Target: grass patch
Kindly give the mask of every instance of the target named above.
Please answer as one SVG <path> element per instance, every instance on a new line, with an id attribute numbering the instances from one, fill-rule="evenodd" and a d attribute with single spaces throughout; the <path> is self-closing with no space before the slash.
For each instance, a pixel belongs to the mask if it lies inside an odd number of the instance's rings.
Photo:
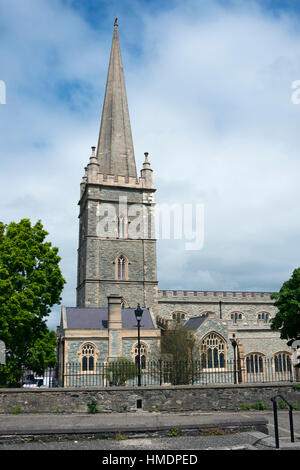
<path id="1" fill-rule="evenodd" d="M 221 435 L 230 434 L 230 432 L 227 432 L 223 431 L 222 433 L 222 431 L 218 429 L 214 429 L 212 430 L 203 432 L 202 434 L 201 432 L 201 435 L 206 436 L 217 436 Z"/>
<path id="2" fill-rule="evenodd" d="M 259 402 L 257 403 L 256 403 L 252 405 L 251 404 L 251 408 L 252 408 L 256 410 L 265 410 L 267 408 L 265 404 L 263 402 Z"/>
<path id="3" fill-rule="evenodd" d="M 250 410 L 251 408 L 251 406 L 249 405 L 241 405 L 240 409 L 244 411 Z"/>
<path id="4" fill-rule="evenodd" d="M 117 435 L 116 433 L 115 440 L 119 441 L 123 440 L 127 440 L 129 438 L 125 435 L 121 433 L 123 432 L 119 432 Z"/>
<path id="5" fill-rule="evenodd" d="M 241 405 L 240 408 L 242 411 L 246 411 L 252 409 L 259 410 L 263 410 L 267 409 L 267 406 L 262 402 L 258 402 L 254 404 L 245 405 Z"/>

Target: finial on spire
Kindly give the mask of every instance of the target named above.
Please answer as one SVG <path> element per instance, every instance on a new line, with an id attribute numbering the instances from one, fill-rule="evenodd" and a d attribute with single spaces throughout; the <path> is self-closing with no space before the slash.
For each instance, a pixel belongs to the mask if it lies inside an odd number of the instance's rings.
<path id="1" fill-rule="evenodd" d="M 118 20 L 116 16 L 115 18 L 114 25 L 114 27 L 118 27 L 118 25 L 117 20 Z"/>
<path id="2" fill-rule="evenodd" d="M 91 154 L 89 163 L 92 164 L 98 164 L 95 151 L 96 149 L 96 147 L 94 146 L 91 147 L 92 152 Z"/>
<path id="3" fill-rule="evenodd" d="M 145 159 L 141 171 L 141 177 L 144 178 L 145 183 L 145 187 L 153 187 L 152 176 L 152 171 L 150 163 L 148 159 L 149 152 L 144 152 Z"/>

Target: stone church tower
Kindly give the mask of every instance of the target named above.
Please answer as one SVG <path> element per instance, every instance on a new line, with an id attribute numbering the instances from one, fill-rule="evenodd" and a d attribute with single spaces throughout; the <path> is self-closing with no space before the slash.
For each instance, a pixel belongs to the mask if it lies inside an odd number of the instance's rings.
<path id="1" fill-rule="evenodd" d="M 115 21 L 113 38 L 99 135 L 98 146 L 92 148 L 92 152 L 82 180 L 80 194 L 78 266 L 77 283 L 77 307 L 107 307 L 107 297 L 113 294 L 122 297 L 122 306 L 135 308 L 138 302 L 141 306 L 151 308 L 154 314 L 157 309 L 157 280 L 155 226 L 154 221 L 154 196 L 155 190 L 152 180 L 152 170 L 146 153 L 140 177 L 137 176 L 136 166 L 120 48 L 117 22 Z"/>

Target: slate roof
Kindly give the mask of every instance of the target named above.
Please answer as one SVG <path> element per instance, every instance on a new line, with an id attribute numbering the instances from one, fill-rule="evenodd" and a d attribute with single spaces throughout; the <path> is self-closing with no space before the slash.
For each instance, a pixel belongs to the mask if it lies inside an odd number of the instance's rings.
<path id="1" fill-rule="evenodd" d="M 185 328 L 193 330 L 197 330 L 201 325 L 207 317 L 207 315 L 203 315 L 198 317 L 193 317 L 188 320 L 184 325 Z"/>
<path id="2" fill-rule="evenodd" d="M 66 307 L 66 328 L 73 329 L 106 329 L 108 326 L 108 308 L 88 308 L 70 307 Z M 134 311 L 136 309 L 130 308 L 121 308 L 122 322 L 122 327 L 125 329 L 137 328 L 137 323 Z M 150 312 L 147 308 L 143 308 L 143 314 L 141 324 L 141 328 L 148 329 L 155 329 Z"/>

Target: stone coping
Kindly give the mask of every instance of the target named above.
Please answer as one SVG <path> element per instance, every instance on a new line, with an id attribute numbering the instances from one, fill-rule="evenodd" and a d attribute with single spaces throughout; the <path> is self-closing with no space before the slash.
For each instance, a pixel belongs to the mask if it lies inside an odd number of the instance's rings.
<path id="1" fill-rule="evenodd" d="M 73 392 L 104 391 L 115 391 L 124 392 L 133 391 L 137 393 L 145 391 L 158 390 L 164 391 L 169 390 L 194 390 L 199 389 L 203 390 L 208 389 L 222 389 L 255 388 L 275 388 L 284 387 L 282 388 L 291 387 L 300 383 L 294 382 L 272 382 L 274 383 L 232 384 L 221 384 L 199 385 L 173 385 L 151 386 L 121 386 L 99 387 L 64 387 L 42 388 L 0 388 L 0 393 L 26 393 L 31 392 L 38 393 L 49 392 L 53 393 L 58 392 L 67 392 L 65 393 Z M 299 388 L 294 391 L 299 390 Z"/>

